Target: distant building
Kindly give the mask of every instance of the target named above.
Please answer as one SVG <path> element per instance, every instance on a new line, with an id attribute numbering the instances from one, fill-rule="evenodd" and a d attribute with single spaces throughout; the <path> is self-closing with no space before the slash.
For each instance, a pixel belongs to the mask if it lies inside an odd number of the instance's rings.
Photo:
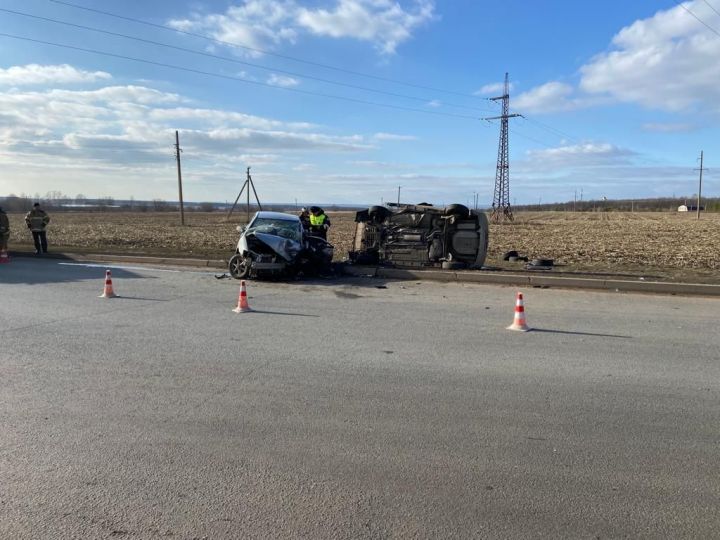
<path id="1" fill-rule="evenodd" d="M 697 205 L 680 205 L 678 208 L 678 212 L 696 212 L 698 209 Z M 705 208 L 702 204 L 700 207 L 700 211 L 705 211 Z"/>

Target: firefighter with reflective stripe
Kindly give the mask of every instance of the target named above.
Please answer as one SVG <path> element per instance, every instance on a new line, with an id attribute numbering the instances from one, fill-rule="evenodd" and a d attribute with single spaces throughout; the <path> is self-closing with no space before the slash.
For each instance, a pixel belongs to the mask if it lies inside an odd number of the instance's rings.
<path id="1" fill-rule="evenodd" d="M 35 247 L 35 254 L 47 253 L 47 239 L 45 230 L 50 219 L 47 213 L 41 209 L 39 203 L 35 203 L 32 210 L 26 214 L 25 219 L 27 227 L 31 230 Z"/>
<path id="2" fill-rule="evenodd" d="M 8 241 L 10 233 L 10 226 L 8 216 L 0 206 L 0 252 L 7 250 L 8 245 Z"/>
<path id="3" fill-rule="evenodd" d="M 313 236 L 317 236 L 326 239 L 327 237 L 327 231 L 331 225 L 328 217 L 322 208 L 316 206 L 310 207 L 310 232 Z"/>

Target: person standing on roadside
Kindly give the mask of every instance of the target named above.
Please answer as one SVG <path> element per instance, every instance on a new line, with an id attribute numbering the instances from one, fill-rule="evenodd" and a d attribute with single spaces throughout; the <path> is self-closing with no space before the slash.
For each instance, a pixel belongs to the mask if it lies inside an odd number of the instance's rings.
<path id="1" fill-rule="evenodd" d="M 0 252 L 6 252 L 7 250 L 10 231 L 10 226 L 8 216 L 0 206 Z"/>
<path id="2" fill-rule="evenodd" d="M 35 203 L 32 210 L 26 214 L 25 219 L 27 227 L 31 230 L 35 247 L 35 254 L 47 253 L 47 246 L 46 227 L 50 220 L 48 214 L 43 210 L 41 208 L 39 203 Z"/>
<path id="3" fill-rule="evenodd" d="M 301 210 L 299 217 L 301 223 L 303 228 L 306 232 L 310 230 L 310 214 L 306 207 L 302 207 Z"/>
<path id="4" fill-rule="evenodd" d="M 325 239 L 327 238 L 327 232 L 330 226 L 330 220 L 322 208 L 316 206 L 310 207 L 310 230 L 312 235 Z"/>

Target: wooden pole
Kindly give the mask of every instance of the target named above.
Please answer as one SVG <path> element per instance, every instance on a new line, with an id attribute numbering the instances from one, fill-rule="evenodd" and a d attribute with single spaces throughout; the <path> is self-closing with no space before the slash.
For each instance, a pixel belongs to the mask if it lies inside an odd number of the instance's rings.
<path id="1" fill-rule="evenodd" d="M 176 142 L 175 146 L 176 150 L 177 170 L 178 181 L 179 197 L 179 205 L 181 221 L 181 225 L 185 226 L 184 213 L 184 209 L 183 196 L 182 185 L 181 162 L 180 155 L 181 151 L 179 143 L 179 134 L 176 129 Z"/>
<path id="2" fill-rule="evenodd" d="M 700 160 L 699 178 L 699 182 L 697 202 L 697 220 L 701 219 L 700 218 L 701 193 L 702 189 L 703 164 L 703 151 L 701 151 Z"/>

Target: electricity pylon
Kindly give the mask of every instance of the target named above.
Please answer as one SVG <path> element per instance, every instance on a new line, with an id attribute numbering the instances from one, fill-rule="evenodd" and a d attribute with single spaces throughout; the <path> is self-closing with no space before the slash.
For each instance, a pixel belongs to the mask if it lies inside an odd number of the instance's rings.
<path id="1" fill-rule="evenodd" d="M 504 90 L 503 95 L 487 99 L 494 101 L 502 101 L 502 114 L 499 116 L 484 118 L 484 120 L 501 120 L 501 126 L 499 142 L 495 184 L 491 218 L 494 222 L 498 222 L 506 220 L 513 221 L 513 216 L 510 203 L 509 180 L 509 141 L 508 137 L 509 127 L 509 118 L 520 117 L 523 115 L 509 113 L 509 84 L 508 73 L 505 73 Z"/>

